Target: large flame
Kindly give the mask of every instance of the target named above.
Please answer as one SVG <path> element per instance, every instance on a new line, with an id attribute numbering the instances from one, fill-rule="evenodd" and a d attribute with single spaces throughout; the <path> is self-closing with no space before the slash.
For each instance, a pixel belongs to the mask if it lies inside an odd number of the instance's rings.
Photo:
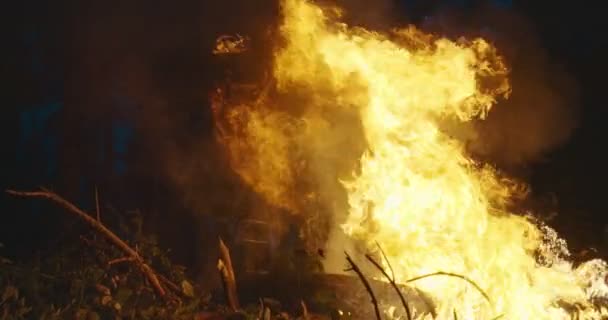
<path id="1" fill-rule="evenodd" d="M 400 282 L 423 274 L 445 271 L 463 275 L 480 285 L 490 298 L 490 303 L 469 283 L 450 277 L 432 277 L 413 282 L 414 286 L 431 294 L 438 307 L 438 319 L 452 319 L 455 311 L 461 319 L 491 319 L 502 314 L 505 319 L 566 319 L 570 317 L 562 305 L 578 305 L 584 318 L 595 319 L 602 313 L 591 308 L 591 299 L 607 291 L 602 281 L 606 263 L 595 260 L 576 268 L 566 260 L 567 250 L 551 229 L 539 226 L 528 218 L 509 213 L 508 208 L 513 198 L 525 192 L 519 184 L 501 175 L 490 166 L 476 162 L 467 155 L 464 144 L 449 134 L 463 123 L 484 118 L 498 98 L 508 96 L 507 68 L 493 47 L 482 39 L 453 41 L 424 34 L 412 27 L 384 35 L 339 23 L 340 9 L 319 7 L 305 0 L 283 0 L 283 23 L 280 29 L 284 42 L 276 51 L 273 78 L 277 94 L 293 98 L 271 99 L 265 92 L 259 98 L 237 103 L 223 116 L 220 137 L 227 147 L 233 166 L 246 182 L 273 204 L 294 211 L 304 211 L 312 200 L 325 204 L 326 210 L 346 210 L 343 231 L 354 239 L 364 240 L 372 249 L 375 241 L 382 244 Z M 343 205 L 330 204 L 333 192 L 323 195 L 328 176 L 348 194 Z M 357 121 L 346 130 L 335 122 L 346 118 L 344 114 L 354 114 Z M 302 184 L 310 185 L 306 190 L 316 189 L 322 195 L 297 194 Z M 353 167 L 345 159 L 354 154 L 359 165 Z M 342 172 L 328 173 L 328 171 L 350 170 L 350 176 L 344 177 Z M 335 139 L 333 134 L 347 137 Z"/>

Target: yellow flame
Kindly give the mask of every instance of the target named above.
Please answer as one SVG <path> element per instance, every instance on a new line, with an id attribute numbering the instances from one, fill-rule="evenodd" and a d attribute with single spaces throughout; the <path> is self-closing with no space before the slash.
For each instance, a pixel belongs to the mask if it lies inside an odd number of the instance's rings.
<path id="1" fill-rule="evenodd" d="M 228 149 L 233 166 L 243 179 L 273 204 L 297 211 L 304 209 L 297 204 L 296 185 L 307 179 L 325 179 L 327 175 L 314 170 L 304 177 L 300 153 L 305 153 L 329 171 L 338 160 L 321 158 L 319 154 L 339 154 L 331 143 L 332 123 L 338 113 L 351 112 L 358 116 L 365 151 L 359 153 L 359 164 L 350 177 L 340 180 L 347 195 L 347 213 L 343 229 L 348 236 L 366 241 L 370 246 L 376 241 L 382 244 L 400 282 L 424 274 L 442 271 L 460 274 L 478 283 L 491 299 L 490 303 L 467 282 L 449 277 L 429 277 L 410 284 L 431 294 L 437 305 L 439 319 L 452 319 L 455 311 L 461 319 L 491 319 L 501 314 L 506 319 L 566 319 L 570 317 L 559 303 L 580 304 L 583 318 L 594 319 L 602 313 L 589 308 L 592 296 L 605 295 L 607 291 L 602 279 L 606 270 L 604 261 L 592 261 L 575 269 L 563 256 L 565 245 L 550 228 L 540 226 L 527 218 L 509 213 L 507 208 L 514 197 L 525 193 L 520 184 L 502 176 L 490 166 L 478 163 L 469 157 L 462 142 L 450 136 L 449 132 L 464 122 L 484 118 L 498 98 L 509 96 L 508 69 L 493 47 L 482 39 L 453 41 L 428 35 L 412 27 L 397 30 L 385 35 L 339 23 L 340 10 L 320 7 L 305 0 L 283 0 L 282 4 L 283 22 L 280 30 L 285 42 L 275 53 L 274 78 L 279 93 L 304 96 L 304 107 L 295 112 L 288 107 L 289 101 L 268 98 L 235 106 L 222 120 L 231 132 L 221 132 L 220 137 Z M 358 149 L 341 142 L 345 157 Z"/>

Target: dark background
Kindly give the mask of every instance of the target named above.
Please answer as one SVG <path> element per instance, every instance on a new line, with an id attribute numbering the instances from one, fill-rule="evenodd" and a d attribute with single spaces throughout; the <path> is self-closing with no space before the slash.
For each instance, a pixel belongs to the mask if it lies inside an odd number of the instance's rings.
<path id="1" fill-rule="evenodd" d="M 93 209 L 94 187 L 98 187 L 105 210 L 110 207 L 120 210 L 141 209 L 150 228 L 161 234 L 179 261 L 191 266 L 201 262 L 201 239 L 220 233 L 204 216 L 223 208 L 215 198 L 244 192 L 230 174 L 212 143 L 212 123 L 207 94 L 223 76 L 222 66 L 210 53 L 217 34 L 238 32 L 261 38 L 267 28 L 276 22 L 277 8 L 275 1 L 158 1 L 105 1 L 31 0 L 3 4 L 2 55 L 0 77 L 2 85 L 0 188 L 31 189 L 46 185 L 89 210 Z M 608 223 L 605 186 L 607 180 L 604 136 L 606 132 L 605 86 L 607 43 L 604 12 L 598 2 L 556 1 L 465 1 L 394 0 L 384 1 L 382 10 L 390 11 L 390 20 L 424 25 L 435 19 L 437 12 L 452 12 L 470 28 L 508 30 L 508 23 L 483 18 L 485 12 L 510 12 L 528 22 L 552 61 L 562 67 L 577 83 L 580 97 L 578 126 L 568 141 L 537 160 L 518 167 L 531 184 L 536 197 L 555 197 L 554 208 L 560 212 L 550 223 L 578 250 L 588 247 L 598 248 L 598 255 L 606 256 L 605 227 Z M 35 250 L 52 250 L 53 246 L 70 239 L 81 229 L 80 224 L 44 202 L 19 200 L 0 195 L 0 239 L 9 255 L 27 258 Z M 262 58 L 267 50 L 261 41 L 256 49 Z M 366 1 L 353 1 L 353 8 L 365 8 Z M 202 195 L 192 196 L 188 190 L 199 187 Z M 378 21 L 370 17 L 370 25 Z"/>

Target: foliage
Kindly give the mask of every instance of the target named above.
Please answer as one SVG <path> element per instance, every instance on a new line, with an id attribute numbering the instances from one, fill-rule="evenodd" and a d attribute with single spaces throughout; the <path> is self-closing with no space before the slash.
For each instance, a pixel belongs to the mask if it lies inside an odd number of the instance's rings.
<path id="1" fill-rule="evenodd" d="M 135 266 L 123 258 L 123 254 L 94 232 L 84 235 L 68 244 L 62 244 L 61 249 L 47 255 L 37 254 L 30 261 L 16 262 L 3 258 L 0 251 L 0 320 L 35 319 L 80 319 L 84 320 L 105 319 L 192 319 L 194 314 L 209 306 L 210 297 L 200 294 L 187 277 L 185 268 L 171 263 L 167 251 L 160 247 L 155 237 L 144 233 L 142 215 L 138 212 L 131 212 L 117 223 L 116 232 L 142 255 L 153 268 L 172 282 L 180 292 L 172 292 L 178 298 L 168 302 L 158 297 Z"/>

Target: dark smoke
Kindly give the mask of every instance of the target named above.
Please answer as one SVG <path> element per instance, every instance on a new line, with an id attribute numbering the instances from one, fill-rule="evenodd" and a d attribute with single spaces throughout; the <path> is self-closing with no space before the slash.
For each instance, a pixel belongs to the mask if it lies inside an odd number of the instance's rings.
<path id="1" fill-rule="evenodd" d="M 268 51 L 263 40 L 267 29 L 277 21 L 277 2 L 273 0 L 244 1 L 200 1 L 190 0 L 169 3 L 165 1 L 93 1 L 57 4 L 66 6 L 65 30 L 66 44 L 65 108 L 62 112 L 61 145 L 63 179 L 57 189 L 67 193 L 68 198 L 77 198 L 83 179 L 88 184 L 97 184 L 104 198 L 119 209 L 139 208 L 146 216 L 144 220 L 162 237 L 161 242 L 172 250 L 178 261 L 188 265 L 215 265 L 214 252 L 219 234 L 229 238 L 231 231 L 223 229 L 218 217 L 234 215 L 247 209 L 238 198 L 242 195 L 250 203 L 246 190 L 233 178 L 214 142 L 212 119 L 208 95 L 226 77 L 224 61 L 218 60 L 211 52 L 218 35 L 240 33 L 252 38 L 254 63 L 250 63 L 235 76 L 259 77 L 262 58 Z M 103 130 L 109 131 L 115 121 L 121 121 L 134 131 L 126 151 L 128 167 L 124 176 L 114 175 L 96 165 L 99 153 L 90 134 Z M 203 272 L 215 279 L 215 272 Z"/>

